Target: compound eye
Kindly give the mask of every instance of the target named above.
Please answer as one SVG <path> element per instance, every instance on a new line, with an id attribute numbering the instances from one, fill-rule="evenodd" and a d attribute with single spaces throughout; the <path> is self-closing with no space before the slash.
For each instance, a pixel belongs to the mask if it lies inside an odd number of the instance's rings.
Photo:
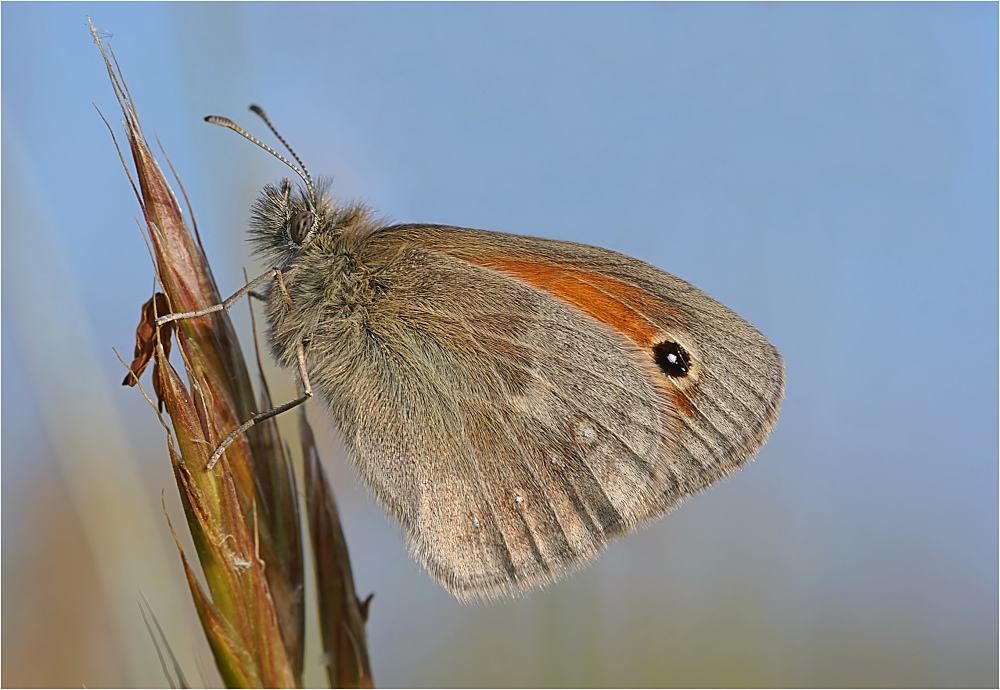
<path id="1" fill-rule="evenodd" d="M 300 211 L 294 215 L 290 222 L 289 231 L 289 237 L 292 243 L 299 245 L 303 243 L 313 226 L 315 219 L 315 214 L 310 211 Z"/>

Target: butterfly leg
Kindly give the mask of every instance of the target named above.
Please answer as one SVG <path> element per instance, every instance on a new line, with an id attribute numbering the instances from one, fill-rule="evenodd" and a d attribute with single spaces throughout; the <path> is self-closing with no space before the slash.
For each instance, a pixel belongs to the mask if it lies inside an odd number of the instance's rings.
<path id="1" fill-rule="evenodd" d="M 304 393 L 299 398 L 255 415 L 236 429 L 216 448 L 205 469 L 211 470 L 229 445 L 258 422 L 276 416 L 301 404 L 312 397 L 313 393 L 306 368 L 303 345 L 298 343 L 296 350 L 299 372 L 303 385 Z"/>
<path id="2" fill-rule="evenodd" d="M 313 392 L 306 367 L 303 343 L 299 343 L 296 348 L 297 364 L 303 387 L 303 395 L 294 400 L 255 415 L 241 425 L 227 436 L 214 451 L 206 467 L 209 471 L 214 467 L 228 446 L 257 423 L 280 414 L 300 405 L 313 396 Z M 256 297 L 253 289 L 269 280 L 274 279 L 283 298 L 291 305 L 291 300 L 279 269 L 274 268 L 254 279 L 221 303 L 195 311 L 169 314 L 157 319 L 156 323 L 158 327 L 174 321 L 202 316 L 221 311 L 227 312 L 242 296 L 249 294 Z"/>
<path id="3" fill-rule="evenodd" d="M 221 311 L 227 312 L 239 299 L 260 285 L 272 279 L 277 280 L 284 296 L 288 299 L 287 290 L 284 289 L 284 284 L 280 277 L 281 273 L 279 269 L 274 268 L 256 278 L 221 303 L 195 311 L 168 314 L 157 319 L 156 324 L 159 327 L 173 321 L 198 317 Z"/>

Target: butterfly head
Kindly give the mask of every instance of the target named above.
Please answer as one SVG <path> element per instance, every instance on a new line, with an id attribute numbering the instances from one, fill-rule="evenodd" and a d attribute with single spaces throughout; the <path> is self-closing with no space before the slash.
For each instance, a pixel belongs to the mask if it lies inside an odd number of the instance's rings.
<path id="1" fill-rule="evenodd" d="M 343 211 L 334 203 L 329 191 L 330 184 L 324 181 L 317 187 L 310 181 L 294 190 L 290 180 L 286 178 L 277 186 L 267 184 L 251 209 L 250 238 L 256 253 L 262 256 L 269 265 L 282 269 L 321 233 L 336 232 Z"/>
<path id="2" fill-rule="evenodd" d="M 345 206 L 337 204 L 331 193 L 331 181 L 321 179 L 315 182 L 303 162 L 271 123 L 260 106 L 253 105 L 249 108 L 263 120 L 292 156 L 294 163 L 251 135 L 227 118 L 216 116 L 205 117 L 206 121 L 231 129 L 270 153 L 291 168 L 302 181 L 295 189 L 287 177 L 277 185 L 266 185 L 251 210 L 250 240 L 254 245 L 255 253 L 263 257 L 270 267 L 284 269 L 304 250 L 321 237 L 335 241 L 346 235 L 355 236 L 357 230 L 370 228 L 374 213 L 359 203 Z"/>

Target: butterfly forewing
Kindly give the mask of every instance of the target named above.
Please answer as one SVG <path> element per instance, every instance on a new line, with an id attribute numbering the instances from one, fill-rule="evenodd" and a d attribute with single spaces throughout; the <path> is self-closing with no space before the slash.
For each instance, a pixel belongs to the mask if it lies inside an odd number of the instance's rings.
<path id="1" fill-rule="evenodd" d="M 459 597 L 492 597 L 549 582 L 593 558 L 609 540 L 662 513 L 732 469 L 756 451 L 770 427 L 780 399 L 783 373 L 778 353 L 751 326 L 700 291 L 659 269 L 610 251 L 568 243 L 439 226 L 392 226 L 373 233 L 356 251 L 360 277 L 353 288 L 350 313 L 334 309 L 312 329 L 310 351 L 324 360 L 309 371 L 346 437 L 361 472 L 385 506 L 402 523 L 414 551 L 436 579 Z"/>

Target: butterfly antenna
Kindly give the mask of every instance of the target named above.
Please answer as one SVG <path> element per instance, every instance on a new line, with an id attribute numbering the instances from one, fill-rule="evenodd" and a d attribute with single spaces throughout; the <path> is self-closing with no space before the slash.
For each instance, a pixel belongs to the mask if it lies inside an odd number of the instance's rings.
<path id="1" fill-rule="evenodd" d="M 265 122 L 292 154 L 296 161 L 301 165 L 301 169 L 270 147 L 248 133 L 228 118 L 220 116 L 209 115 L 203 119 L 207 122 L 225 127 L 232 130 L 271 154 L 292 169 L 306 184 L 310 191 L 314 191 L 315 187 L 311 177 L 302 162 L 278 133 L 264 115 L 262 110 L 258 109 L 254 111 L 263 118 Z"/>
<path id="2" fill-rule="evenodd" d="M 312 186 L 312 179 L 304 163 L 278 131 L 269 119 L 263 109 L 259 106 L 252 104 L 249 109 L 261 118 L 272 132 L 281 142 L 303 170 L 310 186 Z"/>

